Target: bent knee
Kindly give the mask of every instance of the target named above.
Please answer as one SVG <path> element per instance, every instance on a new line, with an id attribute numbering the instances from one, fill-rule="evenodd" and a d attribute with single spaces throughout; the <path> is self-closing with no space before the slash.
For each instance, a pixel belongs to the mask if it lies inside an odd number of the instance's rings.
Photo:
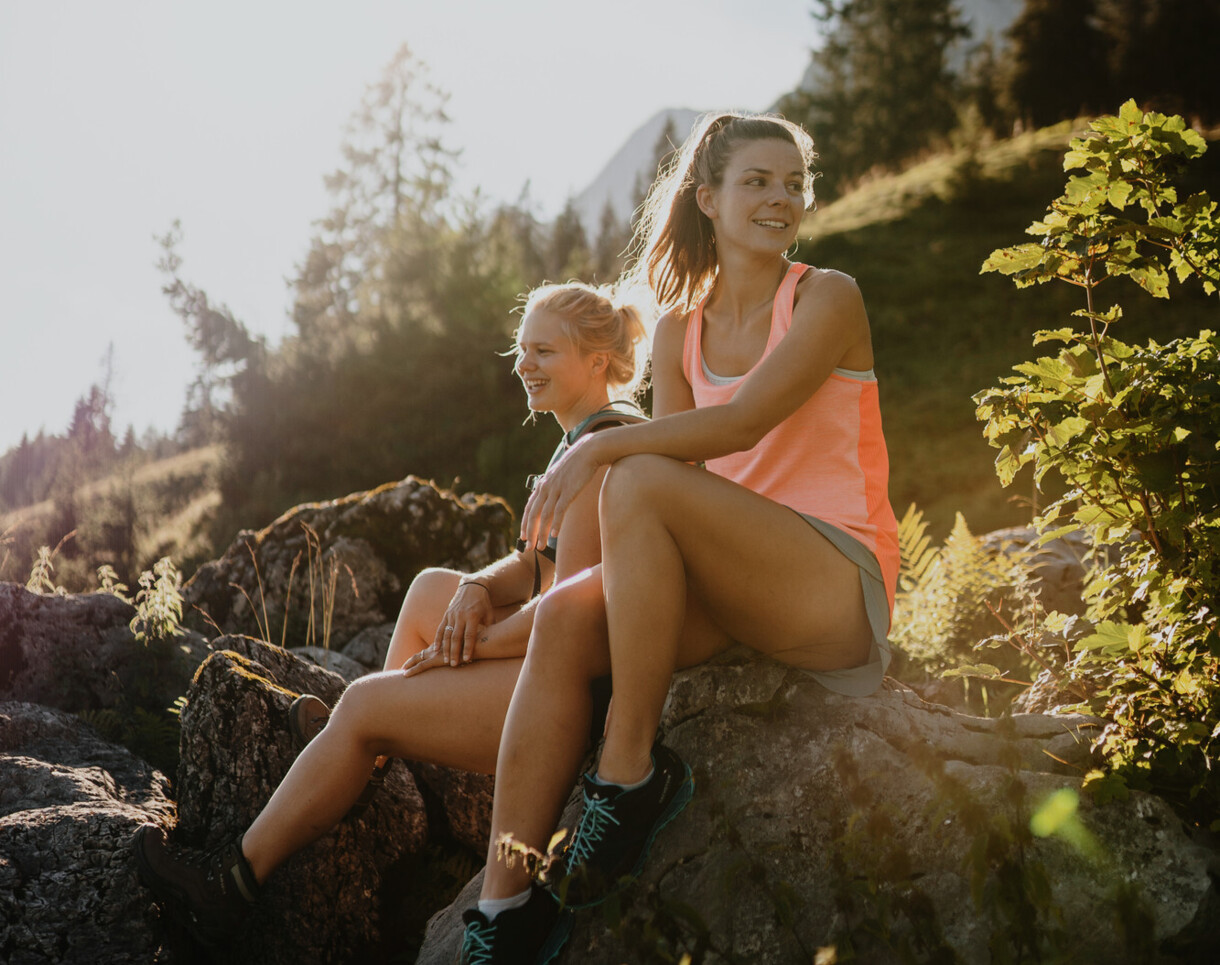
<path id="1" fill-rule="evenodd" d="M 437 567 L 430 567 L 422 570 L 414 577 L 408 589 L 408 598 L 412 595 L 441 593 L 445 595 L 446 599 L 451 595 L 453 584 L 460 580 L 461 574 L 456 571 Z"/>
<path id="2" fill-rule="evenodd" d="M 396 682 L 403 678 L 400 671 L 383 671 L 362 676 L 349 685 L 332 711 L 327 726 L 350 732 L 363 737 L 373 736 L 369 733 L 370 722 L 379 718 L 384 710 L 386 702 L 394 696 L 392 692 Z"/>
<path id="3" fill-rule="evenodd" d="M 676 469 L 683 465 L 668 457 L 646 453 L 641 453 L 628 456 L 614 463 L 607 472 L 600 494 L 600 509 L 602 517 L 607 520 L 637 512 L 644 506 L 651 504 L 662 498 L 673 498 L 675 482 L 674 477 Z"/>
<path id="4" fill-rule="evenodd" d="M 534 619 L 535 636 L 548 641 L 574 634 L 584 634 L 605 624 L 605 607 L 601 581 L 591 575 L 584 579 L 575 579 L 562 583 L 542 596 L 538 603 Z"/>

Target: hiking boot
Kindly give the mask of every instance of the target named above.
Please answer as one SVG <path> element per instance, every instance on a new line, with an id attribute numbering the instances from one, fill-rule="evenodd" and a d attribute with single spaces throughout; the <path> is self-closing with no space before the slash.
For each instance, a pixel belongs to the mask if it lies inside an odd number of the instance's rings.
<path id="1" fill-rule="evenodd" d="M 135 833 L 133 844 L 140 879 L 197 940 L 212 948 L 231 942 L 238 934 L 258 895 L 259 885 L 241 850 L 241 836 L 209 852 L 192 852 L 169 845 L 163 830 L 155 825 L 142 825 Z"/>
<path id="2" fill-rule="evenodd" d="M 327 724 L 330 713 L 329 707 L 318 697 L 304 693 L 295 699 L 288 710 L 288 723 L 289 729 L 297 745 L 298 752 L 306 746 Z"/>
<path id="3" fill-rule="evenodd" d="M 547 965 L 554 960 L 569 937 L 572 925 L 570 912 L 561 912 L 556 900 L 538 885 L 531 885 L 530 896 L 525 906 L 500 912 L 491 922 L 476 907 L 463 912 L 463 920 L 466 924 L 459 960 L 460 965 Z"/>
<path id="4" fill-rule="evenodd" d="M 693 794 L 693 778 L 689 767 L 671 750 L 658 743 L 652 750 L 653 776 L 641 787 L 631 790 L 595 782 L 592 772 L 583 778 L 583 810 L 575 831 L 564 848 L 564 876 L 558 883 L 557 892 L 564 907 L 581 908 L 598 904 L 636 879 L 642 870 L 655 837 L 689 802 Z"/>

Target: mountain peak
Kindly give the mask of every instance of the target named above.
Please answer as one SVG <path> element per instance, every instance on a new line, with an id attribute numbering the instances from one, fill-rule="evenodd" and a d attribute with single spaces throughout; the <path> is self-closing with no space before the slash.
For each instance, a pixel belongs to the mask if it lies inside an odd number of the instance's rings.
<path id="1" fill-rule="evenodd" d="M 677 148 L 690 132 L 696 119 L 703 113 L 687 108 L 667 108 L 657 112 L 634 131 L 588 186 L 571 200 L 589 237 L 596 236 L 603 211 L 608 201 L 619 223 L 627 223 L 637 202 L 636 191 L 637 180 L 642 178 L 649 183 L 655 176 L 655 147 L 667 124 L 672 122 Z"/>

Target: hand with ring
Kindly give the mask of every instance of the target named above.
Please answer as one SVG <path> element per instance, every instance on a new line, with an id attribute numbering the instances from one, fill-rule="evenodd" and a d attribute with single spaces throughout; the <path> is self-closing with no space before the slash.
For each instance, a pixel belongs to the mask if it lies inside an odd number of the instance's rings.
<path id="1" fill-rule="evenodd" d="M 450 602 L 438 627 L 432 644 L 444 665 L 455 667 L 475 659 L 475 647 L 480 631 L 494 621 L 494 610 L 488 588 L 479 582 L 460 583 Z"/>

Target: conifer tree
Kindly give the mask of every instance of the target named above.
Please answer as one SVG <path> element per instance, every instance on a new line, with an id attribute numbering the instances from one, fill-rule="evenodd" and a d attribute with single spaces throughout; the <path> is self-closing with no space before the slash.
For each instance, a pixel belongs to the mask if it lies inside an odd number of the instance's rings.
<path id="1" fill-rule="evenodd" d="M 1220 120 L 1220 60 L 1215 51 L 1220 38 L 1220 0 L 1096 0 L 1096 19 L 1103 39 L 1110 79 L 1108 109 L 1129 97 L 1161 112 L 1178 113 L 1210 125 Z"/>
<path id="2" fill-rule="evenodd" d="M 1027 0 L 1022 12 L 1010 27 L 1009 76 L 1006 86 L 1008 99 L 1015 114 L 1036 127 L 1041 127 L 1061 120 L 1104 110 L 1109 98 L 1103 39 L 1095 24 L 1092 0 Z"/>
<path id="3" fill-rule="evenodd" d="M 830 189 L 875 167 L 891 167 L 932 144 L 949 132 L 955 121 L 955 80 L 946 60 L 949 46 L 970 34 L 951 0 L 814 0 L 812 16 L 824 25 L 824 45 L 812 53 L 815 78 L 811 89 L 794 94 L 780 103 L 783 112 L 807 124 L 817 143 Z"/>

